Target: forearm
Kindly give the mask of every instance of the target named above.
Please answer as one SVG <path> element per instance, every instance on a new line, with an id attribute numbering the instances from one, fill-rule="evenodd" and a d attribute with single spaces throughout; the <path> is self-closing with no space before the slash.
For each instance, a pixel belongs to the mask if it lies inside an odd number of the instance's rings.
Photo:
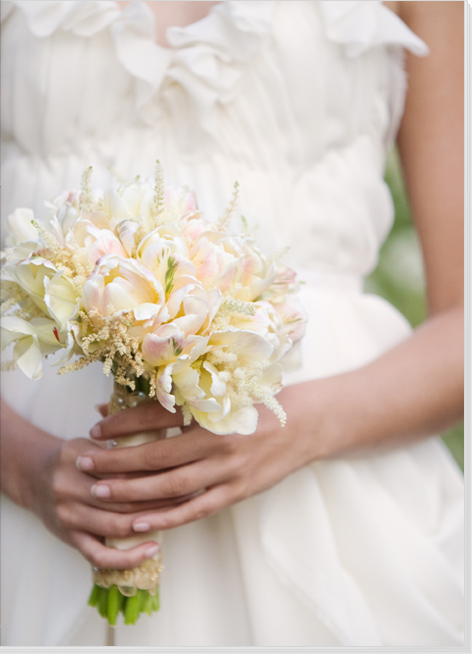
<path id="1" fill-rule="evenodd" d="M 45 461 L 58 449 L 59 440 L 48 433 L 37 428 L 17 414 L 2 400 L 1 409 L 1 490 L 15 502 L 23 507 L 33 510 L 34 492 L 32 488 L 33 482 L 38 470 L 43 469 Z"/>
<path id="2" fill-rule="evenodd" d="M 306 405 L 316 406 L 317 386 L 321 392 L 320 402 L 326 402 L 324 430 L 309 434 L 310 443 L 307 452 L 312 459 L 339 455 L 348 452 L 378 446 L 408 442 L 440 431 L 460 420 L 463 414 L 464 372 L 463 328 L 463 308 L 457 307 L 432 318 L 414 332 L 411 337 L 366 366 L 348 373 L 312 383 L 313 400 Z"/>

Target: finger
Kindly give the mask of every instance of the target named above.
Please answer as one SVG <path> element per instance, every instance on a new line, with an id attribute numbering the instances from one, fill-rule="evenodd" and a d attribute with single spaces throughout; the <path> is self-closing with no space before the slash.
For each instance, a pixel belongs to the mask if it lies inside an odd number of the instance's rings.
<path id="1" fill-rule="evenodd" d="M 160 548 L 159 544 L 152 540 L 146 542 L 128 550 L 121 550 L 105 546 L 97 538 L 86 532 L 77 531 L 72 533 L 70 540 L 71 544 L 76 547 L 91 564 L 99 568 L 112 569 L 126 569 L 136 567 L 148 559 L 152 558 L 158 553 Z"/>
<path id="2" fill-rule="evenodd" d="M 58 509 L 58 516 L 61 521 L 62 527 L 64 527 L 69 531 L 86 531 L 95 536 L 114 538 L 126 538 L 136 534 L 132 527 L 132 522 L 142 514 L 135 509 L 132 513 L 124 513 L 120 514 L 113 511 L 98 509 L 80 504 L 69 504 Z M 154 503 L 155 506 L 150 505 L 146 507 L 147 512 L 157 509 L 169 508 L 190 499 L 191 495 L 184 498 L 179 498 L 178 501 Z"/>
<path id="3" fill-rule="evenodd" d="M 105 418 L 108 414 L 108 404 L 100 404 L 102 405 L 98 405 L 95 407 L 102 417 Z"/>
<path id="4" fill-rule="evenodd" d="M 94 474 L 130 472 L 141 471 L 160 471 L 192 462 L 219 452 L 230 451 L 234 446 L 229 438 L 220 435 L 216 435 L 197 427 L 190 431 L 171 438 L 128 448 L 104 449 L 96 449 L 85 452 L 78 458 L 76 464 L 79 469 Z"/>
<path id="5" fill-rule="evenodd" d="M 127 480 L 116 479 L 97 482 L 91 489 L 91 493 L 97 498 L 117 503 L 122 502 L 142 502 L 155 499 L 181 498 L 184 496 L 199 493 L 207 487 L 212 486 L 228 479 L 228 472 L 227 467 L 210 459 L 197 462 L 191 465 L 181 466 L 159 474 Z"/>
<path id="6" fill-rule="evenodd" d="M 123 514 L 139 513 L 139 512 L 156 510 L 173 506 L 188 500 L 194 496 L 194 492 L 179 496 L 165 498 L 153 499 L 145 501 L 134 501 L 112 502 L 106 499 L 98 499 L 90 492 L 93 504 L 88 505 L 103 510 Z"/>
<path id="7" fill-rule="evenodd" d="M 145 401 L 132 408 L 125 409 L 116 414 L 108 415 L 91 429 L 90 434 L 91 438 L 98 440 L 106 440 L 119 437 L 143 432 L 176 427 L 183 425 L 183 418 L 180 410 L 171 413 L 165 409 L 156 401 L 155 400 Z"/>
<path id="8" fill-rule="evenodd" d="M 96 536 L 107 537 L 124 538 L 133 534 L 132 525 L 132 520 L 135 519 L 136 513 L 130 514 L 122 514 L 86 506 L 82 504 L 70 504 L 59 507 L 57 512 L 62 524 L 67 530 L 74 531 L 86 531 Z"/>
<path id="9" fill-rule="evenodd" d="M 141 533 L 148 531 L 171 529 L 209 516 L 230 505 L 238 501 L 237 497 L 230 489 L 229 485 L 219 485 L 201 494 L 187 502 L 172 508 L 160 510 L 149 514 L 144 514 L 134 520 L 132 524 L 134 531 Z"/>
<path id="10" fill-rule="evenodd" d="M 99 478 L 95 478 L 77 471 L 73 471 L 72 474 L 64 472 L 55 476 L 52 483 L 54 495 L 57 506 L 57 512 L 63 511 L 65 516 L 70 512 L 70 506 L 74 507 L 78 505 L 84 505 L 85 508 L 91 508 L 104 509 L 108 511 L 114 511 L 118 513 L 134 513 L 144 510 L 151 510 L 165 506 L 169 506 L 170 502 L 166 500 L 157 500 L 139 503 L 133 502 L 104 502 L 91 493 L 91 489 L 94 484 Z M 76 526 L 82 528 L 87 528 L 87 522 L 81 525 L 77 524 Z"/>

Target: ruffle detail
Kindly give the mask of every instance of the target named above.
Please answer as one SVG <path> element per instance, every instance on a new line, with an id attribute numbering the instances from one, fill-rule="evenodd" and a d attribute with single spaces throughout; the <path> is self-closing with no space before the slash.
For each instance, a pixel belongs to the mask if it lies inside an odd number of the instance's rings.
<path id="1" fill-rule="evenodd" d="M 213 7 L 213 9 L 204 19 L 184 28 L 173 27 L 168 30 L 167 37 L 174 54 L 167 72 L 168 84 L 177 83 L 186 93 L 188 102 L 193 108 L 195 119 L 201 130 L 209 136 L 214 133 L 215 127 L 214 112 L 219 105 L 229 102 L 235 95 L 240 80 L 249 63 L 261 47 L 265 36 L 270 33 L 273 18 L 274 2 L 265 0 L 235 2 L 227 0 Z M 172 100 L 169 96 L 169 104 L 172 108 Z"/>
<path id="2" fill-rule="evenodd" d="M 124 67 L 137 81 L 136 107 L 145 121 L 149 115 L 149 122 L 153 121 L 155 115 L 153 111 L 147 111 L 146 106 L 160 90 L 165 98 L 169 112 L 177 114 L 182 108 L 181 97 L 174 98 L 175 85 L 186 94 L 186 109 L 193 114 L 192 125 L 196 122 L 201 130 L 209 136 L 215 131 L 214 111 L 218 105 L 229 101 L 234 95 L 239 81 L 247 64 L 260 48 L 264 37 L 271 29 L 274 3 L 270 1 L 238 2 L 228 0 L 212 7 L 207 16 L 196 22 L 184 27 L 170 27 L 167 31 L 168 49 L 156 44 L 154 34 L 154 16 L 144 3 L 139 2 L 129 5 L 111 28 L 118 57 Z M 204 145 L 200 140 L 198 147 Z"/>
<path id="3" fill-rule="evenodd" d="M 156 44 L 154 15 L 147 5 L 142 2 L 137 2 L 129 5 L 119 13 L 118 17 L 111 26 L 111 34 L 114 42 L 117 58 L 125 69 L 136 81 L 135 90 L 135 106 L 138 111 L 152 99 L 161 87 L 175 53 L 171 50 Z"/>
<path id="4" fill-rule="evenodd" d="M 331 0 L 321 0 L 320 5 L 327 35 L 332 41 L 343 45 L 348 57 L 356 57 L 375 47 L 393 45 L 402 46 L 418 56 L 426 56 L 429 52 L 428 47 L 396 14 L 386 7 L 378 0 L 339 0 L 335 2 Z"/>
<path id="5" fill-rule="evenodd" d="M 59 0 L 40 1 L 36 0 L 14 0 L 2 4 L 9 5 L 6 10 L 5 17 L 10 13 L 13 7 L 19 8 L 24 14 L 29 28 L 32 34 L 39 38 L 44 38 L 49 36 L 59 29 L 72 33 L 78 36 L 87 37 L 91 36 L 106 28 L 119 17 L 120 13 L 116 2 L 109 0 L 90 0 L 86 2 L 79 0 L 70 0 L 66 3 Z"/>
<path id="6" fill-rule="evenodd" d="M 3 14 L 8 15 L 14 5 L 24 13 L 30 30 L 37 38 L 46 38 L 58 30 L 64 30 L 81 37 L 89 37 L 107 28 L 112 36 L 117 57 L 123 67 L 135 80 L 135 108 L 144 122 L 155 123 L 157 109 L 148 106 L 159 91 L 163 94 L 169 112 L 182 111 L 181 93 L 184 92 L 186 109 L 192 117 L 190 123 L 199 125 L 199 135 L 211 136 L 215 125 L 214 112 L 219 105 L 233 98 L 239 81 L 248 63 L 260 48 L 265 36 L 270 33 L 275 2 L 264 0 L 247 2 L 226 0 L 212 7 L 207 16 L 185 27 L 170 27 L 167 31 L 168 48 L 157 44 L 155 36 L 155 18 L 150 8 L 141 0 L 137 0 L 120 10 L 117 2 L 105 0 L 75 0 L 63 1 L 14 0 L 2 4 Z M 187 147 L 203 147 L 201 136 L 198 143 L 187 140 Z M 180 90 L 176 99 L 175 84 Z"/>

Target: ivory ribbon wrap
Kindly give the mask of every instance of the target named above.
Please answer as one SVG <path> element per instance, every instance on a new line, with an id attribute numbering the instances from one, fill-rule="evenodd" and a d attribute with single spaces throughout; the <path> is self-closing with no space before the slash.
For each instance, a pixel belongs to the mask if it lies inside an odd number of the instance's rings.
<path id="1" fill-rule="evenodd" d="M 100 587 L 108 588 L 116 584 L 123 595 L 128 597 L 135 595 L 138 589 L 147 590 L 152 594 L 156 592 L 159 582 L 160 573 L 163 568 L 161 561 L 161 553 L 160 551 L 152 558 L 147 560 L 136 568 L 121 570 L 92 568 L 94 582 Z M 124 387 L 115 383 L 114 390 L 109 403 L 109 413 L 114 414 L 126 408 L 132 407 L 149 398 L 143 393 L 139 392 L 130 392 Z M 138 534 L 125 538 L 105 538 L 106 546 L 124 550 L 129 549 L 149 540 L 154 540 L 161 545 L 162 537 L 162 532 L 157 531 Z M 166 437 L 166 430 L 156 430 L 151 432 L 140 433 L 118 438 L 109 443 L 109 447 L 132 447 L 162 439 Z"/>

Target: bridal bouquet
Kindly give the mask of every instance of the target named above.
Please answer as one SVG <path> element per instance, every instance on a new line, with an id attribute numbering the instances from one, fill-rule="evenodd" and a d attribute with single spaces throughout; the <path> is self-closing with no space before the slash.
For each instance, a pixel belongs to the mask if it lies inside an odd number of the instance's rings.
<path id="1" fill-rule="evenodd" d="M 2 270 L 2 348 L 13 345 L 10 366 L 20 368 L 31 380 L 41 378 L 43 358 L 62 349 L 59 374 L 75 370 L 94 362 L 102 362 L 104 373 L 114 375 L 115 384 L 109 407 L 111 413 L 141 401 L 157 401 L 171 413 L 179 406 L 187 425 L 194 419 L 204 428 L 218 434 L 250 434 L 256 429 L 258 413 L 254 405 L 261 402 L 274 411 L 284 425 L 286 415 L 274 396 L 281 388 L 284 368 L 304 331 L 304 316 L 293 297 L 296 286 L 295 272 L 263 255 L 247 232 L 232 234 L 229 226 L 236 206 L 237 192 L 222 219 L 211 223 L 197 210 L 194 194 L 186 189 L 165 187 L 159 167 L 153 180 L 138 179 L 110 190 L 91 189 L 89 168 L 78 192 L 64 192 L 47 205 L 46 218 L 40 223 L 29 209 L 19 208 L 8 219 L 9 232 Z M 161 564 L 160 555 L 131 570 L 93 570 L 95 584 L 89 601 L 113 625 L 122 610 L 126 623 L 134 623 L 140 613 L 158 609 L 158 587 Z M 109 546 L 127 548 L 149 538 L 158 540 L 159 533 L 125 539 L 106 539 Z M 120 439 L 119 446 L 134 445 L 166 436 L 159 432 Z"/>

